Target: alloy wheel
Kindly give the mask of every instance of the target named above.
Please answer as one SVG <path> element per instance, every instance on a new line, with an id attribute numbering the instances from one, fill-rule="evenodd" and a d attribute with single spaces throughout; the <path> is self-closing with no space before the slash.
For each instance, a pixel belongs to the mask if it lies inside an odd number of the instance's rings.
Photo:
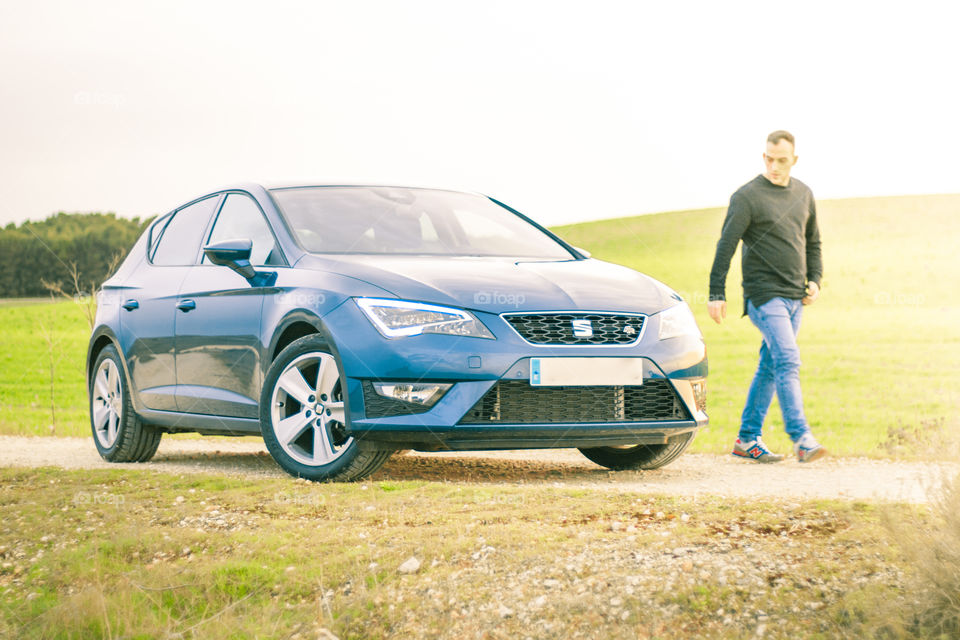
<path id="1" fill-rule="evenodd" d="M 299 463 L 310 466 L 322 466 L 334 461 L 347 451 L 353 439 L 345 435 L 345 408 L 339 370 L 333 355 L 321 352 L 309 352 L 296 358 L 285 367 L 274 386 L 271 401 L 271 425 L 278 443 L 287 454 Z"/>
<path id="2" fill-rule="evenodd" d="M 123 416 L 123 398 L 122 377 L 115 363 L 110 359 L 103 359 L 94 377 L 92 409 L 92 420 L 95 434 L 100 445 L 105 449 L 111 448 L 117 440 L 119 429 Z"/>

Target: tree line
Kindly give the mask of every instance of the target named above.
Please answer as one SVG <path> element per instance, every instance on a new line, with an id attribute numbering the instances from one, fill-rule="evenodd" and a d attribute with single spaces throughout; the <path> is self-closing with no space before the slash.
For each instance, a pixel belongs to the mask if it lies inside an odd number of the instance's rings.
<path id="1" fill-rule="evenodd" d="M 130 219 L 118 217 L 113 213 L 69 213 L 60 212 L 39 222 L 27 221 L 18 226 L 12 223 L 0 230 L 0 297 L 22 297 L 47 295 L 54 290 L 93 294 L 93 289 L 106 279 L 132 247 L 146 226 L 153 218 L 142 220 L 138 217 Z M 74 291 L 79 284 L 81 291 Z"/>

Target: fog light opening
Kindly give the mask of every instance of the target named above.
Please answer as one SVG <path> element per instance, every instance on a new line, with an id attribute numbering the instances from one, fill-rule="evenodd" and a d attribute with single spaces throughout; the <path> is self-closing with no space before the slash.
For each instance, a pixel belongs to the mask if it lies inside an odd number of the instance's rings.
<path id="1" fill-rule="evenodd" d="M 388 382 L 372 382 L 374 389 L 379 395 L 399 401 L 431 407 L 443 396 L 453 384 L 447 383 L 410 383 Z"/>

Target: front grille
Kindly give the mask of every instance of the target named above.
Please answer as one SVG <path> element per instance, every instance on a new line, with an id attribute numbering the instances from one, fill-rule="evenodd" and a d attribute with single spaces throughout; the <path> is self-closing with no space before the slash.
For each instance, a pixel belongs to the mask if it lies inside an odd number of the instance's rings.
<path id="1" fill-rule="evenodd" d="M 646 318 L 640 315 L 591 313 L 545 312 L 537 313 L 503 314 L 504 319 L 528 342 L 539 345 L 621 345 L 635 343 L 639 338 Z M 592 335 L 584 336 L 574 335 L 574 321 L 585 321 L 589 321 Z"/>
<path id="2" fill-rule="evenodd" d="M 415 415 L 429 411 L 430 407 L 420 404 L 411 403 L 383 396 L 377 393 L 371 381 L 363 379 L 362 386 L 366 418 L 379 418 L 406 415 Z"/>
<path id="3" fill-rule="evenodd" d="M 689 414 L 669 382 L 664 379 L 652 379 L 639 386 L 576 386 L 548 387 L 532 386 L 526 381 L 498 381 L 470 410 L 461 420 L 459 424 L 527 423 L 599 423 L 641 421 L 689 420 Z"/>

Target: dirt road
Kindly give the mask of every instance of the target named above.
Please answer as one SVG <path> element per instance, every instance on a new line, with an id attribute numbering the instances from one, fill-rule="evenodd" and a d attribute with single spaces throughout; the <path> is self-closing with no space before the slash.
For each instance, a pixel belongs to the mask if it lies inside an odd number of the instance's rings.
<path id="1" fill-rule="evenodd" d="M 774 465 L 760 465 L 721 455 L 685 454 L 668 466 L 657 471 L 611 472 L 588 461 L 574 449 L 462 453 L 409 453 L 394 456 L 371 480 L 404 480 L 461 481 L 513 485 L 543 484 L 561 487 L 588 487 L 606 490 L 682 495 L 715 495 L 737 497 L 813 498 L 817 497 L 924 502 L 941 481 L 960 472 L 958 465 L 945 463 L 904 462 L 858 458 L 828 458 L 806 466 L 790 460 Z M 90 439 L 0 436 L 0 466 L 57 466 L 69 469 L 104 468 L 134 468 L 176 473 L 212 473 L 285 478 L 284 472 L 274 463 L 262 442 L 250 438 L 236 439 L 214 437 L 199 439 L 164 438 L 153 461 L 143 464 L 108 464 L 99 457 Z"/>

